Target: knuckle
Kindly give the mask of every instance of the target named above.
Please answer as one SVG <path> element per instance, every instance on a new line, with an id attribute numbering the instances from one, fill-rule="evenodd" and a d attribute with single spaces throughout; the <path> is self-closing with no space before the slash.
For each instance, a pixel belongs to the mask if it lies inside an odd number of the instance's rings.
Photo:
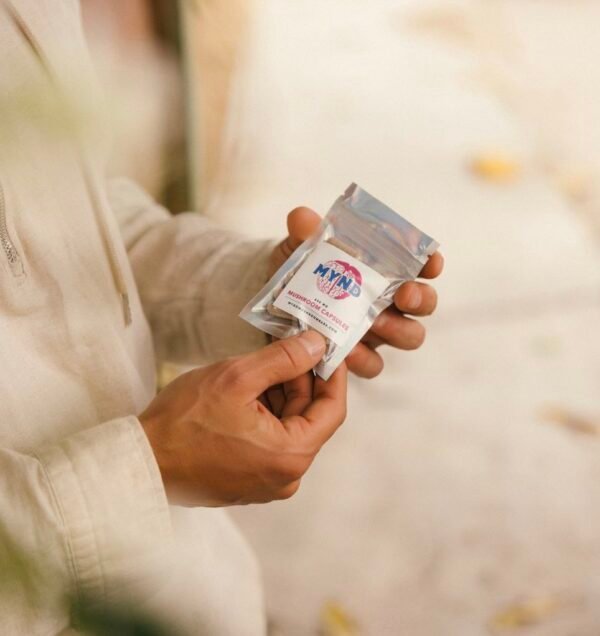
<path id="1" fill-rule="evenodd" d="M 286 397 L 288 401 L 297 400 L 310 400 L 312 396 L 311 392 L 304 388 L 291 387 L 287 389 Z"/>
<path id="2" fill-rule="evenodd" d="M 301 478 L 304 474 L 307 468 L 305 459 L 302 457 L 286 455 L 282 455 L 275 460 L 271 468 L 271 473 L 274 480 L 280 483 L 286 483 L 293 482 Z"/>
<path id="3" fill-rule="evenodd" d="M 300 486 L 300 482 L 299 480 L 289 484 L 283 488 L 278 491 L 277 495 L 277 499 L 281 500 L 285 500 L 289 499 L 295 495 L 298 491 Z"/>
<path id="4" fill-rule="evenodd" d="M 223 390 L 227 389 L 228 390 L 234 389 L 243 383 L 245 375 L 239 358 L 235 358 L 221 363 L 218 363 L 215 376 L 215 384 L 217 389 Z"/>
<path id="5" fill-rule="evenodd" d="M 294 369 L 297 369 L 302 358 L 303 348 L 297 343 L 287 340 L 282 340 L 277 343 L 278 356 L 282 364 L 286 366 L 290 366 Z"/>

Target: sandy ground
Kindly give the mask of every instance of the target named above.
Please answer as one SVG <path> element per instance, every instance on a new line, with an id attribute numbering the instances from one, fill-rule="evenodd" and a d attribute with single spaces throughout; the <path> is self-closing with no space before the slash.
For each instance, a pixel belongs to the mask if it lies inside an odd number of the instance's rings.
<path id="1" fill-rule="evenodd" d="M 491 633 L 525 633 L 532 636 L 596 636 L 600 631 L 600 284 L 597 201 L 594 180 L 600 174 L 599 57 L 600 2 L 568 0 L 444 1 L 402 0 L 261 0 L 230 123 L 230 158 L 220 198 L 210 213 L 224 223 L 260 235 L 283 235 L 286 210 L 303 203 L 323 212 L 350 181 L 357 181 L 441 241 L 448 268 L 438 286 L 441 300 L 438 315 L 430 320 L 427 345 L 418 353 L 386 353 L 386 374 L 374 382 L 352 381 L 348 422 L 321 454 L 296 497 L 288 502 L 233 511 L 261 558 L 275 633 L 288 636 L 317 634 L 323 603 L 333 598 L 357 621 L 361 635 L 476 636 Z M 467 168 L 473 157 L 501 150 L 521 165 L 521 177 L 506 185 L 475 178 Z"/>

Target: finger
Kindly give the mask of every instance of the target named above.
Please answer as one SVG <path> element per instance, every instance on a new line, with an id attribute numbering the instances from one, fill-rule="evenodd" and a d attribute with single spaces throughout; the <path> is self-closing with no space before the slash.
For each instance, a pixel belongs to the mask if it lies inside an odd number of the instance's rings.
<path id="1" fill-rule="evenodd" d="M 300 416 L 293 416 L 282 420 L 292 437 L 317 448 L 323 445 L 335 432 L 345 419 L 347 408 L 347 371 L 345 363 L 342 363 L 327 381 L 315 377 L 313 393 L 313 400 Z"/>
<path id="2" fill-rule="evenodd" d="M 293 253 L 298 246 L 315 233 L 318 228 L 321 221 L 321 217 L 311 209 L 304 207 L 300 207 L 293 210 L 288 216 L 287 222 L 288 228 L 288 237 L 276 246 L 275 250 L 271 258 L 272 266 L 276 269 Z"/>
<path id="3" fill-rule="evenodd" d="M 432 279 L 438 277 L 442 273 L 444 266 L 444 258 L 439 252 L 435 252 L 429 259 L 428 261 L 421 271 L 419 275 L 420 278 Z"/>
<path id="4" fill-rule="evenodd" d="M 408 350 L 413 350 L 419 348 L 423 343 L 427 332 L 421 323 L 408 317 L 404 316 L 392 306 L 380 314 L 375 321 L 372 327 L 371 332 L 383 340 L 388 344 L 399 349 Z"/>
<path id="5" fill-rule="evenodd" d="M 312 372 L 308 372 L 288 382 L 283 385 L 283 390 L 285 397 L 285 401 L 283 405 L 280 417 L 286 417 L 294 415 L 300 415 L 310 403 L 312 399 L 314 378 Z"/>
<path id="6" fill-rule="evenodd" d="M 306 207 L 297 207 L 287 216 L 288 237 L 284 243 L 284 249 L 289 250 L 288 256 L 303 242 L 312 236 L 318 228 L 321 221 L 320 215 L 311 209 Z"/>
<path id="7" fill-rule="evenodd" d="M 388 344 L 385 340 L 380 337 L 376 335 L 371 331 L 370 331 L 361 339 L 361 343 L 363 343 L 370 349 L 374 351 L 379 347 L 383 345 L 387 345 Z"/>
<path id="8" fill-rule="evenodd" d="M 269 409 L 277 418 L 281 417 L 286 400 L 282 385 L 276 385 L 278 386 L 271 387 L 261 396 L 259 398 L 266 396 L 269 404 Z"/>
<path id="9" fill-rule="evenodd" d="M 289 381 L 311 370 L 318 362 L 325 352 L 325 339 L 315 331 L 306 331 L 299 335 L 288 339 L 279 340 L 253 353 L 233 359 L 224 364 L 222 371 L 217 379 L 218 386 L 216 390 L 226 390 L 232 393 L 232 397 L 238 397 L 243 401 L 254 400 L 270 387 Z"/>
<path id="10" fill-rule="evenodd" d="M 362 378 L 372 379 L 382 372 L 384 365 L 382 357 L 375 351 L 365 344 L 359 343 L 346 358 L 346 363 L 349 371 Z"/>
<path id="11" fill-rule="evenodd" d="M 406 282 L 397 291 L 394 296 L 394 305 L 402 312 L 417 316 L 427 316 L 433 313 L 437 307 L 438 298 L 436 290 L 428 284 L 416 282 Z"/>

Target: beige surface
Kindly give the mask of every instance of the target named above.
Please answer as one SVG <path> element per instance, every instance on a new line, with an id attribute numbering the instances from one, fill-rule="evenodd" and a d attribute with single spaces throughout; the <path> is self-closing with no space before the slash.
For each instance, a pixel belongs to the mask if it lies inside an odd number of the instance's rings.
<path id="1" fill-rule="evenodd" d="M 286 210 L 303 202 L 323 211 L 352 179 L 399 209 L 442 242 L 448 265 L 440 288 L 441 304 L 424 350 L 415 354 L 386 354 L 387 374 L 375 383 L 353 382 L 348 423 L 321 455 L 296 498 L 289 502 L 235 511 L 263 561 L 271 615 L 281 635 L 315 635 L 323 602 L 332 597 L 343 604 L 367 635 L 472 636 L 489 633 L 490 620 L 508 606 L 525 601 L 525 608 L 496 618 L 497 629 L 528 617 L 538 624 L 521 633 L 548 636 L 594 636 L 600 629 L 600 438 L 568 428 L 575 421 L 553 405 L 598 423 L 600 416 L 599 258 L 592 182 L 600 161 L 598 110 L 598 2 L 514 0 L 510 2 L 393 0 L 264 0 L 259 3 L 244 72 L 238 84 L 223 191 L 209 213 L 226 223 L 259 235 L 282 235 Z M 497 184 L 473 177 L 468 167 L 474 158 L 498 150 L 519 162 L 521 176 L 510 184 Z"/>
<path id="2" fill-rule="evenodd" d="M 195 34 L 195 58 L 191 60 L 192 76 L 197 83 L 198 113 L 198 138 L 196 142 L 196 150 L 198 154 L 197 175 L 202 184 L 199 193 L 199 204 L 203 207 L 209 199 L 214 187 L 219 163 L 230 98 L 232 77 L 238 65 L 240 50 L 246 43 L 248 22 L 254 4 L 253 0 L 197 0 L 195 9 L 189 12 L 191 27 Z"/>
<path id="3" fill-rule="evenodd" d="M 114 137 L 109 169 L 112 175 L 132 178 L 158 199 L 163 194 L 165 186 L 179 174 L 181 160 L 177 144 L 183 133 L 181 86 L 177 62 L 165 47 L 158 43 L 153 32 L 150 10 L 146 0 L 83 0 L 81 5 L 85 31 L 96 70 L 100 78 L 106 98 L 104 113 Z"/>

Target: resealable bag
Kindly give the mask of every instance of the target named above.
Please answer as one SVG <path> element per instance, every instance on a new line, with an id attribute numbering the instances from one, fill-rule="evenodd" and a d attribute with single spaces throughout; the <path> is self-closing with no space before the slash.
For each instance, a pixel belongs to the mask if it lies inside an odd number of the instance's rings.
<path id="1" fill-rule="evenodd" d="M 336 201 L 322 222 L 317 233 L 298 247 L 258 294 L 243 308 L 240 317 L 276 338 L 290 337 L 310 328 L 320 332 L 327 340 L 326 353 L 315 369 L 316 373 L 326 380 L 367 332 L 377 316 L 393 302 L 394 293 L 405 282 L 415 279 L 439 244 L 381 202 L 353 183 Z"/>

